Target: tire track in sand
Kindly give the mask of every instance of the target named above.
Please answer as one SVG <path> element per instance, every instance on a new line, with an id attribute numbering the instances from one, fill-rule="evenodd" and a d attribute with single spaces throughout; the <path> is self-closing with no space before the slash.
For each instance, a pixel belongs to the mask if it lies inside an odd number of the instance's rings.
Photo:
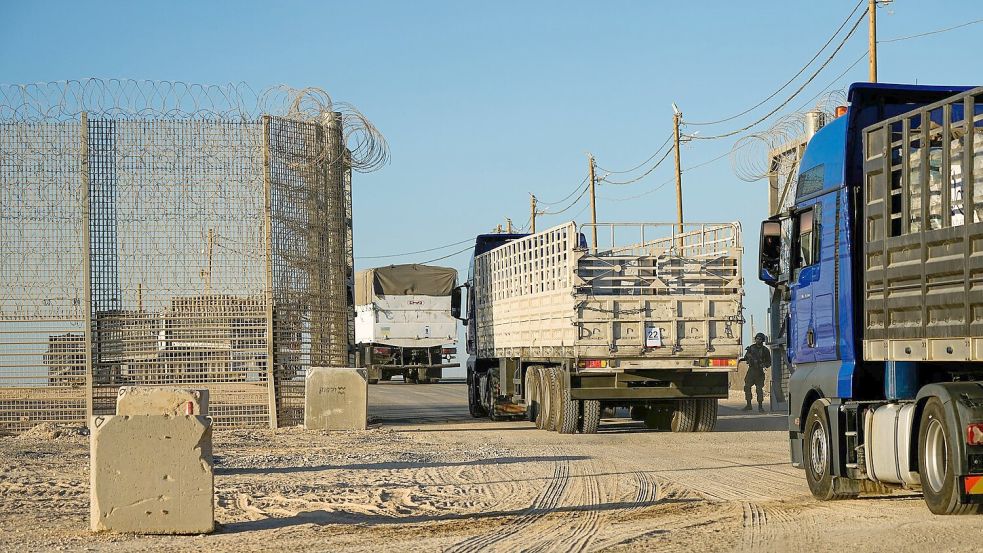
<path id="1" fill-rule="evenodd" d="M 494 531 L 473 537 L 453 545 L 446 550 L 447 553 L 472 553 L 485 550 L 493 546 L 500 545 L 505 541 L 519 535 L 524 530 L 541 519 L 558 506 L 561 498 L 570 481 L 569 474 L 569 462 L 564 460 L 554 465 L 554 471 L 547 486 L 535 499 L 532 504 L 525 512 Z M 515 548 L 502 547 L 513 551 Z"/>

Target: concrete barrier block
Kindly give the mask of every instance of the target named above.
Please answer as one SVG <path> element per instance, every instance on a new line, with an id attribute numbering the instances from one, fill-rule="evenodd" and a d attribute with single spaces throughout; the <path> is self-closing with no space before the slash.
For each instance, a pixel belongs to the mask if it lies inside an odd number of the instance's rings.
<path id="1" fill-rule="evenodd" d="M 367 399 L 368 391 L 366 369 L 314 367 L 307 372 L 305 391 L 305 428 L 315 430 L 365 430 L 367 423 Z"/>
<path id="2" fill-rule="evenodd" d="M 190 534 L 211 533 L 214 528 L 214 488 L 211 419 L 201 416 L 135 415 L 93 417 L 90 427 L 90 526 L 93 531 L 111 531 L 153 534 Z"/>
<path id="3" fill-rule="evenodd" d="M 116 415 L 161 415 L 182 416 L 188 414 L 186 410 L 188 402 L 192 403 L 192 415 L 208 415 L 208 403 L 209 395 L 207 389 L 193 389 L 168 386 L 124 386 L 119 389 L 116 405 Z"/>

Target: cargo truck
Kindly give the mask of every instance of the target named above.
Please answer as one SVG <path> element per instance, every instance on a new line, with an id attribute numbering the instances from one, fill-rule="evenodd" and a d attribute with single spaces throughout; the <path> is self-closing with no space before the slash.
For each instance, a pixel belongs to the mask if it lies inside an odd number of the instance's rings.
<path id="1" fill-rule="evenodd" d="M 788 302 L 786 352 L 794 371 L 789 380 L 789 430 L 792 464 L 803 469 L 812 495 L 823 500 L 850 498 L 864 492 L 884 492 L 900 488 L 921 490 L 931 512 L 939 514 L 976 513 L 983 501 L 983 88 L 874 84 L 853 84 L 848 95 L 849 104 L 808 142 L 801 161 L 791 208 L 762 223 L 759 278 L 780 290 Z"/>
<path id="2" fill-rule="evenodd" d="M 650 427 L 680 432 L 711 431 L 716 423 L 718 399 L 728 397 L 728 376 L 742 355 L 742 288 L 740 228 L 738 224 L 687 224 L 629 223 L 578 225 L 571 222 L 533 234 L 485 234 L 477 237 L 468 280 L 455 294 L 452 310 L 467 326 L 467 382 L 470 413 L 475 417 L 526 417 L 540 428 L 566 433 L 596 433 L 603 407 L 625 407 Z M 587 233 L 596 245 L 599 238 L 604 247 L 587 246 Z"/>
<path id="3" fill-rule="evenodd" d="M 392 376 L 401 376 L 407 383 L 434 383 L 440 380 L 443 369 L 461 366 L 451 360 L 456 356 L 457 322 L 450 314 L 451 296 L 457 283 L 456 269 L 415 264 L 407 264 L 368 269 L 356 273 L 355 302 L 356 365 L 367 369 L 367 377 L 370 384 L 391 380 Z"/>

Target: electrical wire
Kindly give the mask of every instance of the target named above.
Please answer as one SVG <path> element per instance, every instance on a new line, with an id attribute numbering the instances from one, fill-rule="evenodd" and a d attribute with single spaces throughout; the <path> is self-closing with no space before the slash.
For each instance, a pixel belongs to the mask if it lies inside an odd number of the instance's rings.
<path id="1" fill-rule="evenodd" d="M 422 253 L 426 253 L 459 245 L 473 240 L 473 238 L 469 238 L 458 242 L 427 249 L 409 252 L 394 254 L 371 256 L 356 256 L 355 259 L 377 259 L 395 257 L 399 257 L 409 255 L 413 255 Z"/>
<path id="2" fill-rule="evenodd" d="M 453 253 L 440 257 L 421 262 L 418 264 L 426 264 L 450 258 L 465 252 L 473 250 L 475 248 L 472 246 L 468 246 L 468 247 Z"/>
<path id="3" fill-rule="evenodd" d="M 579 191 L 581 186 L 582 186 L 590 179 L 588 174 L 574 189 L 574 190 L 561 200 L 554 202 L 547 202 L 541 201 L 537 196 L 537 204 L 540 204 L 548 206 L 555 205 L 563 203 Z"/>
<path id="4" fill-rule="evenodd" d="M 878 44 L 883 43 L 889 43 L 913 39 L 946 32 L 965 27 L 983 22 L 983 19 L 978 19 L 958 25 L 950 27 L 927 32 L 913 35 L 905 36 L 882 40 L 877 40 Z"/>
<path id="5" fill-rule="evenodd" d="M 571 203 L 559 211 L 554 211 L 556 212 L 545 210 L 540 213 L 546 215 L 557 215 L 565 212 L 569 210 L 581 200 L 590 188 L 589 183 L 581 192 L 579 196 Z"/>
<path id="6" fill-rule="evenodd" d="M 673 152 L 673 149 L 669 148 L 665 153 L 662 158 L 646 171 L 637 177 L 626 181 L 615 181 L 609 180 L 605 177 L 601 177 L 600 181 L 612 185 L 625 185 L 637 182 L 650 174 L 663 163 L 669 154 Z"/>
<path id="7" fill-rule="evenodd" d="M 786 106 L 806 88 L 810 84 L 816 79 L 819 75 L 837 55 L 846 43 L 853 35 L 866 16 L 867 10 L 864 11 L 847 34 L 832 53 L 814 73 L 789 97 L 774 109 L 765 115 L 750 124 L 738 129 L 728 132 L 716 135 L 709 136 L 687 135 L 687 138 L 702 140 L 711 140 L 730 137 L 739 134 L 756 126 L 766 120 Z"/>
<path id="8" fill-rule="evenodd" d="M 636 195 L 625 197 L 603 197 L 602 199 L 609 201 L 627 201 L 637 199 L 651 194 L 659 190 L 665 186 L 675 181 L 675 176 L 661 183 L 648 191 Z M 682 169 L 683 173 L 690 171 L 709 165 L 731 154 L 731 150 L 726 152 L 707 161 Z"/>
<path id="9" fill-rule="evenodd" d="M 866 0 L 860 0 L 851 12 L 815 55 L 794 75 L 779 88 L 758 103 L 743 111 L 732 116 L 713 121 L 699 122 L 693 122 L 687 121 L 687 125 L 700 126 L 713 125 L 733 120 L 747 114 L 763 105 L 776 96 L 796 79 L 803 74 L 840 33 L 849 22 L 856 12 Z"/>
<path id="10" fill-rule="evenodd" d="M 613 170 L 605 169 L 595 163 L 595 167 L 605 173 L 612 174 L 621 174 L 630 173 L 640 168 L 656 157 L 670 142 L 673 138 L 673 134 L 670 133 L 665 142 L 648 158 L 631 169 L 623 170 Z"/>

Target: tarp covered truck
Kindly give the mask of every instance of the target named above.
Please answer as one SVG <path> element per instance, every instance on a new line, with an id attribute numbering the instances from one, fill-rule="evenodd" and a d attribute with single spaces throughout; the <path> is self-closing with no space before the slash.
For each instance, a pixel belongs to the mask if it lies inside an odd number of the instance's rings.
<path id="1" fill-rule="evenodd" d="M 398 375 L 410 383 L 424 382 L 433 383 L 441 379 L 443 368 L 458 367 L 459 363 L 449 362 L 456 355 L 457 333 L 457 322 L 451 315 L 451 296 L 457 283 L 456 269 L 413 264 L 382 267 L 360 271 L 356 275 L 356 307 L 355 328 L 358 366 L 367 369 L 369 383 L 374 384 Z"/>
<path id="2" fill-rule="evenodd" d="M 810 139 L 801 159 L 793 207 L 762 223 L 760 279 L 783 290 L 789 299 L 787 330 L 788 357 L 795 369 L 789 381 L 789 428 L 792 463 L 803 469 L 813 496 L 825 500 L 853 497 L 863 492 L 883 493 L 894 488 L 920 489 L 933 514 L 979 513 L 983 504 L 983 88 L 855 83 L 849 90 L 849 108 Z"/>
<path id="3" fill-rule="evenodd" d="M 685 431 L 709 431 L 715 426 L 718 399 L 728 396 L 728 376 L 742 354 L 742 289 L 740 228 L 737 223 L 683 225 L 642 223 L 578 225 L 571 222 L 532 235 L 492 234 L 478 235 L 467 290 L 466 308 L 469 404 L 472 416 L 499 418 L 525 415 L 540 427 L 564 433 L 596 432 L 603 407 L 628 407 L 651 427 Z M 597 236 L 603 247 L 588 247 L 583 231 Z M 460 316 L 460 300 L 455 298 L 454 314 Z"/>

